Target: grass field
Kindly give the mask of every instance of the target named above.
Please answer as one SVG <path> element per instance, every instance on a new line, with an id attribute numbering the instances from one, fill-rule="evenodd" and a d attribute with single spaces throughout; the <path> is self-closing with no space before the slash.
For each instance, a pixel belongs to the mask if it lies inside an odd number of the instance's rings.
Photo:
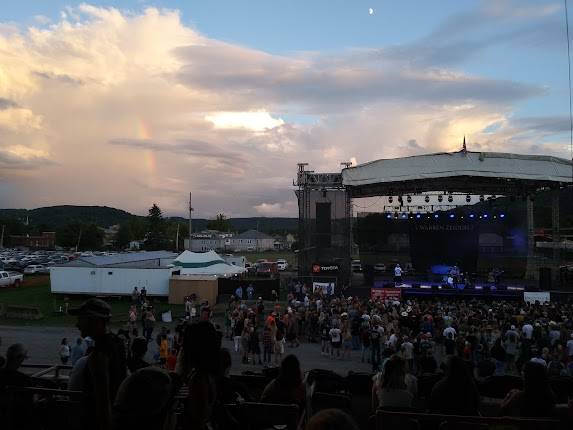
<path id="1" fill-rule="evenodd" d="M 17 325 L 73 326 L 77 318 L 67 315 L 62 315 L 57 311 L 64 303 L 64 295 L 51 294 L 48 276 L 27 277 L 22 286 L 15 288 L 0 288 L 0 305 L 22 305 L 38 307 L 43 314 L 43 318 L 39 320 L 10 319 L 3 316 L 0 317 L 0 324 Z M 113 326 L 121 325 L 127 320 L 128 312 L 131 302 L 129 297 L 113 298 L 106 299 L 112 308 L 112 322 Z M 183 314 L 183 305 L 168 305 L 165 300 L 152 302 L 159 320 L 161 312 L 171 309 L 174 316 Z M 69 296 L 70 307 L 77 307 L 89 297 Z"/>

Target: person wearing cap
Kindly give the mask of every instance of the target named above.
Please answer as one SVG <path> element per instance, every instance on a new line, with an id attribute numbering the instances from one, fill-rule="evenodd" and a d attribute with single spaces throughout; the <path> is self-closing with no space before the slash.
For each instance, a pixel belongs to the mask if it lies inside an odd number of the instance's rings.
<path id="1" fill-rule="evenodd" d="M 70 310 L 70 314 L 78 316 L 77 326 L 84 338 L 90 336 L 94 341 L 94 347 L 87 357 L 82 379 L 83 385 L 82 390 L 85 396 L 82 402 L 82 427 L 90 429 L 110 429 L 112 425 L 112 405 L 119 387 L 126 376 L 126 356 L 123 342 L 115 335 L 109 332 L 109 322 L 111 318 L 111 307 L 102 300 L 93 298 L 86 301 L 79 308 Z"/>

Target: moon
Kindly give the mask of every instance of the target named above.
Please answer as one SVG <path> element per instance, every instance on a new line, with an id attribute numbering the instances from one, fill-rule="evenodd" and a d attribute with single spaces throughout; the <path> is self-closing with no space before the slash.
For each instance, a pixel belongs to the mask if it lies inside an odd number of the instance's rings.
<path id="1" fill-rule="evenodd" d="M 374 10 L 373 8 L 369 8 L 368 13 L 369 11 L 369 15 L 373 15 L 374 14 Z"/>

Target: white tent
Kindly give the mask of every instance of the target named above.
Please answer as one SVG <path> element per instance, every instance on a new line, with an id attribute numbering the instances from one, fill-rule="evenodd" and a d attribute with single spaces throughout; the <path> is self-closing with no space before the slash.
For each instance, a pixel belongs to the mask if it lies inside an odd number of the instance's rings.
<path id="1" fill-rule="evenodd" d="M 210 275 L 221 276 L 225 277 L 243 273 L 247 270 L 242 267 L 235 266 L 228 263 L 214 251 L 211 251 L 203 253 L 197 253 L 186 250 L 173 261 L 173 267 L 180 270 L 180 275 Z"/>

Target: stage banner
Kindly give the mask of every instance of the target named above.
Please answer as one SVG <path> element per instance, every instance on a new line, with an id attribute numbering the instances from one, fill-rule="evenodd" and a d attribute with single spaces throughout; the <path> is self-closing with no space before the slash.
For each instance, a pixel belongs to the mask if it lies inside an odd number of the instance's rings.
<path id="1" fill-rule="evenodd" d="M 550 293 L 548 292 L 524 292 L 524 301 L 530 303 L 534 303 L 537 301 L 541 303 L 550 302 Z"/>
<path id="2" fill-rule="evenodd" d="M 313 293 L 319 291 L 317 290 L 322 290 L 322 294 L 325 295 L 334 295 L 335 285 L 333 282 L 328 283 L 322 282 L 313 282 Z"/>
<path id="3" fill-rule="evenodd" d="M 401 289 L 397 288 L 371 288 L 371 299 L 376 300 L 380 299 L 381 300 L 391 299 L 400 300 L 401 298 Z"/>

